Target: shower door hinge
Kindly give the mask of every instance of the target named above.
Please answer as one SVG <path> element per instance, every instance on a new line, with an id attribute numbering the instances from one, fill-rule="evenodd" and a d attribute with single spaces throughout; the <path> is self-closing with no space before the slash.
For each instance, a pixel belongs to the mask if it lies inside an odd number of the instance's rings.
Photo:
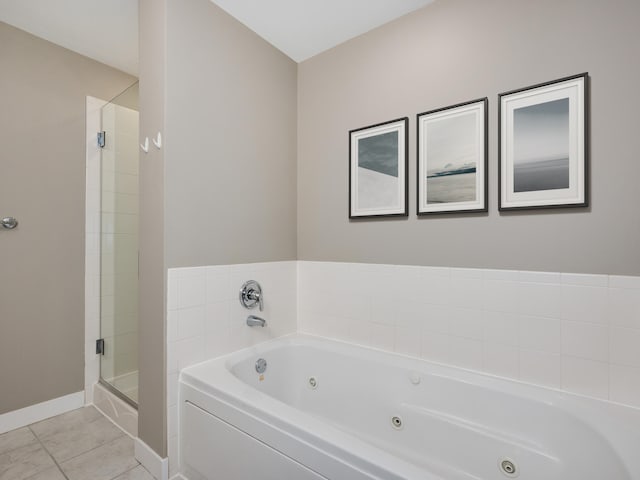
<path id="1" fill-rule="evenodd" d="M 100 339 L 96 340 L 96 354 L 104 355 L 105 350 L 104 339 Z"/>
<path id="2" fill-rule="evenodd" d="M 97 133 L 97 143 L 98 147 L 103 148 L 105 147 L 105 143 L 106 133 L 105 131 L 102 131 Z"/>

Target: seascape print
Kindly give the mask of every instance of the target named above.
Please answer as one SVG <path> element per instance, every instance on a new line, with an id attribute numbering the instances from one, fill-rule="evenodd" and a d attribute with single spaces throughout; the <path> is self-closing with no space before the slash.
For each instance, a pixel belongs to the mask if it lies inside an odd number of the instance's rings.
<path id="1" fill-rule="evenodd" d="M 514 192 L 524 192 L 563 189 L 569 188 L 569 176 L 570 172 L 569 157 L 569 98 L 561 99 L 521 108 L 514 110 Z"/>
<path id="2" fill-rule="evenodd" d="M 475 111 L 463 114 L 428 122 L 426 126 L 426 148 L 428 160 L 426 184 L 427 204 L 470 202 L 476 201 L 477 197 L 476 187 L 477 151 L 477 124 Z"/>

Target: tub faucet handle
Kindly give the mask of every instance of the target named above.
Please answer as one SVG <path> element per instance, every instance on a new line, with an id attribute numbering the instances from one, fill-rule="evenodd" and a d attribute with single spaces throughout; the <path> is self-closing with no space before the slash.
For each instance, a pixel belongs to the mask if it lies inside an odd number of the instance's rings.
<path id="1" fill-rule="evenodd" d="M 260 311 L 263 311 L 263 296 L 261 287 L 257 281 L 253 280 L 249 280 L 243 284 L 240 290 L 239 294 L 239 298 L 241 305 L 248 309 L 252 309 L 258 306 Z"/>

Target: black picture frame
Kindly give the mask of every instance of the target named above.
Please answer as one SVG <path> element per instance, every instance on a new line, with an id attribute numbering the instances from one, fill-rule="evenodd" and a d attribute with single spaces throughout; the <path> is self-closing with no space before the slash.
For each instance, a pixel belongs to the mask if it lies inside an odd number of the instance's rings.
<path id="1" fill-rule="evenodd" d="M 408 116 L 356 129 L 349 130 L 349 219 L 361 219 L 387 217 L 408 217 Z"/>
<path id="2" fill-rule="evenodd" d="M 417 114 L 416 173 L 416 201 L 417 215 L 422 216 L 451 214 L 482 213 L 488 211 L 488 99 L 485 97 Z"/>
<path id="3" fill-rule="evenodd" d="M 501 212 L 523 210 L 589 207 L 589 76 L 587 72 L 498 94 L 498 207 Z"/>

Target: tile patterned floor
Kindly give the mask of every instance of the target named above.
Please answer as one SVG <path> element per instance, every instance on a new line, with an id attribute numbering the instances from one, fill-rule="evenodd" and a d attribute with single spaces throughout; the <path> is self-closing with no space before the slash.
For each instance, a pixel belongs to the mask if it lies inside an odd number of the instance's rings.
<path id="1" fill-rule="evenodd" d="M 0 480 L 153 480 L 152 476 L 134 459 L 133 440 L 93 407 L 88 406 L 0 435 Z"/>

